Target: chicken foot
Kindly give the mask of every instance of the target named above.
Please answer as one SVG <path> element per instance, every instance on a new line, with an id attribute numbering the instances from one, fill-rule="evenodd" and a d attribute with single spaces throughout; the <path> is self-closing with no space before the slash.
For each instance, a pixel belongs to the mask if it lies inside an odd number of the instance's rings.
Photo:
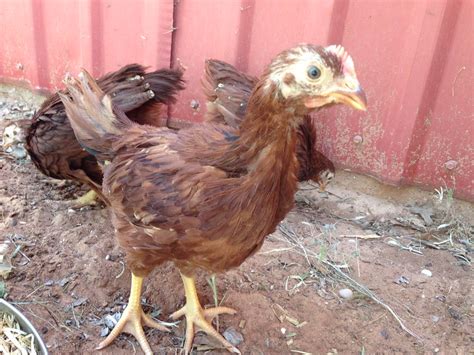
<path id="1" fill-rule="evenodd" d="M 169 333 L 169 329 L 158 323 L 149 316 L 144 313 L 141 306 L 140 301 L 143 278 L 137 276 L 132 273 L 131 291 L 128 304 L 119 321 L 115 326 L 111 333 L 98 346 L 95 350 L 100 350 L 111 344 L 120 333 L 124 332 L 129 333 L 135 337 L 146 355 L 152 355 L 153 353 L 144 333 L 143 324 L 149 327 L 155 328 Z"/>
<path id="2" fill-rule="evenodd" d="M 239 350 L 230 343 L 214 329 L 211 323 L 213 318 L 220 314 L 235 314 L 236 310 L 226 307 L 216 307 L 207 309 L 203 309 L 199 301 L 195 285 L 195 281 L 193 277 L 189 277 L 181 274 L 184 286 L 186 298 L 186 304 L 180 309 L 172 314 L 170 317 L 175 320 L 184 315 L 186 318 L 186 335 L 184 349 L 186 355 L 191 353 L 195 331 L 203 331 L 216 339 L 225 346 L 226 349 L 233 353 L 241 354 Z"/>
<path id="3" fill-rule="evenodd" d="M 74 208 L 79 208 L 87 206 L 92 206 L 97 204 L 98 195 L 94 190 L 90 190 L 85 194 L 78 198 L 73 201 Z"/>

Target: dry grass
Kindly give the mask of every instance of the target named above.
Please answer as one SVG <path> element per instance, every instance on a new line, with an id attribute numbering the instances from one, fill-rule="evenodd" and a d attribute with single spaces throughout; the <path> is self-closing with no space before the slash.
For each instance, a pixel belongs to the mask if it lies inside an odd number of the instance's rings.
<path id="1" fill-rule="evenodd" d="M 23 355 L 31 355 L 38 354 L 35 345 L 35 340 L 33 334 L 29 334 L 20 329 L 20 325 L 13 315 L 6 313 L 0 313 L 0 354 Z"/>
<path id="2" fill-rule="evenodd" d="M 285 238 L 279 240 L 286 242 L 292 246 L 292 251 L 304 257 L 311 269 L 316 271 L 311 274 L 318 274 L 327 279 L 331 280 L 336 283 L 343 284 L 349 287 L 372 300 L 387 310 L 395 319 L 403 330 L 412 336 L 421 341 L 421 338 L 407 327 L 404 322 L 398 314 L 376 294 L 370 290 L 364 285 L 355 280 L 341 269 L 346 265 L 337 265 L 331 261 L 327 254 L 322 255 L 321 251 L 316 251 L 309 248 L 302 242 L 304 238 L 295 233 L 295 230 L 285 223 L 281 223 L 279 228 Z"/>

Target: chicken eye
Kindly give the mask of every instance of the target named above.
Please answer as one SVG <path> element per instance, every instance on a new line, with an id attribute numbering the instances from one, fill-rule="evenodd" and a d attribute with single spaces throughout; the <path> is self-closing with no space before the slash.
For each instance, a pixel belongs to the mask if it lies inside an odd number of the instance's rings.
<path id="1" fill-rule="evenodd" d="M 321 72 L 319 68 L 315 66 L 310 66 L 308 69 L 308 76 L 312 79 L 317 79 L 321 76 Z"/>

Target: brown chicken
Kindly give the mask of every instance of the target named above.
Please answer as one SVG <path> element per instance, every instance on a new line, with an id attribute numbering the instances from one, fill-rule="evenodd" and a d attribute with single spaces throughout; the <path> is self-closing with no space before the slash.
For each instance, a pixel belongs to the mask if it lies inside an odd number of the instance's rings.
<path id="1" fill-rule="evenodd" d="M 31 121 L 26 120 L 22 124 L 24 130 L 27 150 L 37 168 L 44 174 L 53 178 L 75 180 L 89 185 L 93 190 L 76 201 L 77 207 L 94 202 L 96 193 L 106 202 L 101 190 L 102 178 L 102 172 L 94 155 L 82 148 L 77 141 L 66 115 L 65 108 L 57 93 L 44 102 Z M 115 72 L 107 74 L 98 79 L 98 84 L 105 93 L 109 94 L 116 108 L 127 113 L 128 117 L 136 123 L 160 126 L 164 125 L 160 120 L 160 109 L 163 104 L 169 104 L 175 101 L 174 96 L 178 90 L 183 89 L 182 72 L 177 70 L 163 69 L 147 73 L 142 65 L 132 64 L 126 66 Z M 22 139 L 21 134 L 15 137 L 16 130 L 6 132 L 12 138 L 4 145 L 4 149 L 14 144 L 15 140 Z"/>
<path id="2" fill-rule="evenodd" d="M 146 354 L 153 354 L 143 331 L 142 325 L 165 329 L 143 312 L 140 301 L 143 278 L 163 262 L 172 261 L 178 267 L 184 284 L 186 303 L 172 318 L 186 317 L 186 338 L 184 348 L 187 354 L 191 351 L 195 329 L 200 329 L 220 341 L 229 351 L 240 353 L 214 329 L 211 323 L 213 317 L 222 313 L 234 314 L 235 310 L 225 307 L 203 309 L 198 298 L 194 279 L 197 268 L 219 273 L 238 266 L 261 247 L 265 237 L 272 232 L 293 206 L 297 183 L 298 160 L 296 156 L 297 128 L 304 116 L 313 110 L 332 103 L 342 103 L 365 111 L 366 99 L 357 79 L 352 60 L 341 46 L 322 47 L 310 45 L 301 45 L 283 52 L 274 59 L 255 86 L 249 99 L 246 112 L 237 135 L 228 132 L 228 125 L 205 123 L 178 131 L 139 125 L 129 120 L 123 112 L 114 108 L 111 98 L 103 93 L 90 76 L 83 70 L 78 80 L 67 79 L 70 95 L 60 94 L 78 141 L 104 163 L 103 194 L 110 201 L 117 240 L 126 253 L 127 264 L 133 274 L 129 301 L 122 317 L 110 335 L 99 345 L 99 349 L 108 345 L 123 331 L 134 334 Z"/>
<path id="3" fill-rule="evenodd" d="M 238 128 L 245 114 L 249 98 L 258 79 L 244 74 L 228 63 L 218 60 L 207 60 L 205 66 L 205 76 L 203 82 L 203 86 L 207 99 L 207 112 L 205 118 L 208 122 L 226 123 L 231 126 Z M 310 115 L 305 115 L 303 121 L 299 126 L 297 130 L 297 153 L 299 164 L 298 180 L 301 182 L 311 180 L 319 184 L 320 190 L 324 191 L 328 183 L 334 178 L 335 172 L 334 164 L 323 154 L 316 149 L 316 129 L 313 123 Z"/>

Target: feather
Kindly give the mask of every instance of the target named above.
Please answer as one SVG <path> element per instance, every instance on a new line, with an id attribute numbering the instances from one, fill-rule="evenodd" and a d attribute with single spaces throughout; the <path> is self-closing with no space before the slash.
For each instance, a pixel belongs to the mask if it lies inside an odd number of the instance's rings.
<path id="1" fill-rule="evenodd" d="M 26 146 L 28 152 L 37 168 L 44 174 L 57 179 L 67 179 L 79 181 L 88 185 L 95 190 L 105 200 L 101 193 L 102 171 L 93 153 L 97 153 L 97 149 L 84 150 L 75 137 L 58 92 L 46 100 L 34 116 L 29 125 L 25 126 Z M 182 72 L 169 69 L 165 69 L 149 72 L 142 66 L 137 64 L 130 64 L 112 73 L 107 74 L 100 78 L 97 83 L 104 92 L 109 94 L 114 106 L 123 111 L 128 112 L 131 120 L 139 123 L 160 126 L 165 124 L 160 118 L 162 105 L 174 102 L 177 91 L 183 89 Z M 144 119 L 139 108 L 152 112 Z M 68 95 L 67 90 L 59 92 L 63 95 Z"/>

